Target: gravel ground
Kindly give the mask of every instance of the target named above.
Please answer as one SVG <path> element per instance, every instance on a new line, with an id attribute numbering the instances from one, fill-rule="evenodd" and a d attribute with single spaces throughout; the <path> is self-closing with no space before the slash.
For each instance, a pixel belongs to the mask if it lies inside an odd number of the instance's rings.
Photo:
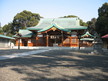
<path id="1" fill-rule="evenodd" d="M 50 51 L 34 55 L 27 56 L 25 57 L 17 58 L 6 60 L 0 61 L 0 81 L 108 81 L 108 56 L 104 55 L 92 55 L 87 53 L 89 52 L 82 51 L 64 50 L 52 50 Z"/>

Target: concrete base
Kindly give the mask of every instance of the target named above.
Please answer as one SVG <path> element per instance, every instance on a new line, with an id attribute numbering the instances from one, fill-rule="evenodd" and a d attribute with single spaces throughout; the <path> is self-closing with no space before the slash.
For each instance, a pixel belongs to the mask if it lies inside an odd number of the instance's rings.
<path id="1" fill-rule="evenodd" d="M 77 50 L 93 50 L 93 48 L 91 47 L 80 47 L 81 48 L 79 49 L 79 47 L 32 47 L 25 46 L 21 46 L 20 49 L 49 49 L 54 50 L 54 49 L 58 50 L 63 49 L 70 49 Z M 11 49 L 18 49 L 18 46 L 15 46 Z"/>

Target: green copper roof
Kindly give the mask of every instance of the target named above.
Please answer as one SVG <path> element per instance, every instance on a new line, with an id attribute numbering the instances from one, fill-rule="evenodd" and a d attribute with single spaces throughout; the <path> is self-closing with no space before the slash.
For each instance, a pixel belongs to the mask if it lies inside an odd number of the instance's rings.
<path id="1" fill-rule="evenodd" d="M 82 38 L 79 40 L 89 41 L 93 41 L 95 39 L 91 38 Z"/>
<path id="2" fill-rule="evenodd" d="M 76 16 L 76 18 L 54 18 L 56 19 L 52 18 L 41 19 L 38 25 L 33 27 L 28 28 L 28 30 L 40 30 L 44 28 L 49 27 L 54 24 L 56 24 L 56 25 L 65 29 L 70 29 L 71 30 L 78 29 L 76 30 L 83 29 L 87 29 L 87 27 L 81 26 L 79 24 L 79 20 Z"/>
<path id="3" fill-rule="evenodd" d="M 41 30 L 42 28 L 30 27 L 26 29 L 30 30 Z"/>
<path id="4" fill-rule="evenodd" d="M 21 37 L 31 37 L 33 33 L 31 31 L 24 29 L 20 29 L 19 32 L 20 35 L 21 33 Z M 19 37 L 15 35 L 14 35 L 13 37 Z"/>
<path id="5" fill-rule="evenodd" d="M 39 31 L 37 32 L 42 32 L 47 30 L 53 27 L 54 27 L 60 30 L 64 31 L 69 32 L 69 30 L 65 29 L 64 28 L 59 26 L 55 24 L 52 24 L 48 27 L 46 27 Z"/>
<path id="6" fill-rule="evenodd" d="M 39 25 L 37 25 L 33 27 L 29 27 L 28 30 L 38 30 L 42 29 L 46 27 L 49 27 L 51 24 L 53 20 L 54 19 L 47 18 L 45 19 L 40 19 L 40 20 L 38 24 Z"/>
<path id="7" fill-rule="evenodd" d="M 14 39 L 15 38 L 3 35 L 0 35 L 0 38 L 10 39 Z"/>
<path id="8" fill-rule="evenodd" d="M 83 37 L 87 35 L 92 36 L 90 37 L 95 37 L 92 35 L 87 31 L 84 35 L 80 36 Z"/>

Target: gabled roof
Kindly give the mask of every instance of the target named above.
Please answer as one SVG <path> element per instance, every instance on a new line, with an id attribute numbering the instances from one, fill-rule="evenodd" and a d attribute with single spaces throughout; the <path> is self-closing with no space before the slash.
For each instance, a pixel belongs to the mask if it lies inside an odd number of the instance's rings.
<path id="1" fill-rule="evenodd" d="M 33 33 L 30 31 L 26 29 L 20 29 L 19 32 L 20 35 L 21 33 L 21 37 L 31 37 Z M 19 37 L 16 35 L 12 36 L 15 37 Z"/>
<path id="2" fill-rule="evenodd" d="M 86 29 L 88 28 L 84 26 L 80 26 L 79 21 L 80 20 L 76 17 L 77 18 L 54 18 L 56 19 L 52 18 L 40 19 L 40 21 L 37 26 L 33 27 L 29 27 L 28 30 L 40 30 L 44 28 L 49 27 L 54 24 L 56 24 L 56 25 L 65 29 L 75 30 L 75 29 L 79 30 L 80 29 Z"/>
<path id="3" fill-rule="evenodd" d="M 10 39 L 14 39 L 15 38 L 3 35 L 0 35 L 0 38 Z"/>
<path id="4" fill-rule="evenodd" d="M 84 35 L 80 36 L 82 37 L 87 36 L 87 35 L 92 37 L 96 37 L 92 35 L 87 31 Z"/>
<path id="5" fill-rule="evenodd" d="M 69 32 L 69 30 L 65 29 L 64 28 L 59 26 L 55 24 L 52 24 L 48 27 L 46 27 L 39 31 L 37 32 L 43 32 L 53 27 L 54 27 L 60 30 L 64 31 Z"/>

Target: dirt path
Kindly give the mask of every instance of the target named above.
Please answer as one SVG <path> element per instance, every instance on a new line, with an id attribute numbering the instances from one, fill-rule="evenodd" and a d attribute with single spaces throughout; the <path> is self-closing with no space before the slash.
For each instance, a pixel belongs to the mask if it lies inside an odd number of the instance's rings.
<path id="1" fill-rule="evenodd" d="M 82 51 L 78 52 L 79 51 L 67 50 L 51 50 L 51 51 L 34 55 L 31 55 L 26 57 L 18 58 L 7 60 L 0 61 L 0 81 L 108 81 L 108 56 L 102 55 L 91 55 L 87 54 L 87 50 L 86 52 Z"/>

